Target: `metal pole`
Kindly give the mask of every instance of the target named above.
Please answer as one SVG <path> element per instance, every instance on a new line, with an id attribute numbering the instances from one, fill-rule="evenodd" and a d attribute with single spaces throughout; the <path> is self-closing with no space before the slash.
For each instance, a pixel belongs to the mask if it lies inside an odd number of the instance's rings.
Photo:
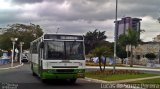
<path id="1" fill-rule="evenodd" d="M 158 63 L 160 64 L 160 43 L 157 44 L 159 44 L 158 55 L 159 59 Z"/>
<path id="2" fill-rule="evenodd" d="M 59 30 L 59 29 L 58 27 L 56 33 L 57 34 Z"/>
<path id="3" fill-rule="evenodd" d="M 117 5 L 118 7 L 117 3 L 118 5 L 118 0 L 116 0 L 116 6 L 115 19 L 115 25 L 114 38 L 114 55 L 113 68 L 113 73 L 115 73 L 115 69 L 116 59 L 116 42 L 117 38 L 116 40 L 117 35 L 116 37 L 117 33 Z"/>
<path id="4" fill-rule="evenodd" d="M 20 58 L 19 61 L 21 65 L 22 53 L 22 44 L 20 42 Z"/>
<path id="5" fill-rule="evenodd" d="M 25 42 L 20 42 L 20 59 L 19 60 L 21 65 L 22 55 L 22 47 L 24 43 Z"/>
<path id="6" fill-rule="evenodd" d="M 13 40 L 12 44 L 13 43 L 12 55 L 11 66 L 12 68 L 13 66 L 13 62 L 14 52 L 14 48 L 15 42 Z"/>

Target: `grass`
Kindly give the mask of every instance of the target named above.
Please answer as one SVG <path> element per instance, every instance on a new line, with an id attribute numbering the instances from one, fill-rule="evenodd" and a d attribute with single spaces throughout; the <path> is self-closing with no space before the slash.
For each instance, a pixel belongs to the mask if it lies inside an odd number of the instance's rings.
<path id="1" fill-rule="evenodd" d="M 143 78 L 148 77 L 159 76 L 156 74 L 150 74 L 144 73 L 140 73 L 136 71 L 128 71 L 127 69 L 127 72 L 123 70 L 123 72 L 121 72 L 122 70 L 118 71 L 116 72 L 118 73 L 113 74 L 109 71 L 110 72 L 102 72 L 104 73 L 96 71 L 94 72 L 86 72 L 86 77 L 97 79 L 101 80 L 110 81 L 123 80 L 128 79 Z"/>
<path id="2" fill-rule="evenodd" d="M 160 78 L 155 78 L 157 79 L 150 79 L 142 80 L 133 82 L 131 83 L 136 83 L 149 84 L 160 84 Z"/>

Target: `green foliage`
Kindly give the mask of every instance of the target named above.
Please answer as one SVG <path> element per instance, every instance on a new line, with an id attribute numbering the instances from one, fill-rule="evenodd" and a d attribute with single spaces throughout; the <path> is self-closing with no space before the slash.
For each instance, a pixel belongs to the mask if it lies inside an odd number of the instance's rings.
<path id="1" fill-rule="evenodd" d="M 124 80 L 128 79 L 143 78 L 148 77 L 159 76 L 157 74 L 153 74 L 141 73 L 137 72 L 139 71 L 129 70 L 116 70 L 114 74 L 112 70 L 108 70 L 103 72 L 99 71 L 96 71 L 86 72 L 86 77 L 97 79 L 107 81 L 111 81 Z"/>
<path id="2" fill-rule="evenodd" d="M 146 84 L 160 84 L 160 80 L 159 82 L 160 78 L 155 78 L 153 79 L 149 79 L 141 80 L 133 82 L 130 83 L 133 83 Z"/>
<path id="3" fill-rule="evenodd" d="M 124 50 L 125 50 L 126 45 L 131 45 L 131 64 L 130 65 L 132 68 L 133 64 L 132 50 L 133 45 L 134 46 L 137 46 L 140 41 L 141 43 L 141 40 L 139 38 L 139 33 L 141 32 L 138 32 L 135 30 L 131 28 L 129 28 L 128 31 L 128 33 L 124 34 L 121 35 L 118 40 L 118 45 L 120 46 L 119 51 L 118 53 L 117 53 L 120 58 L 124 56 L 123 55 L 126 55 L 125 54 L 125 52 Z M 120 52 L 124 52 L 123 54 L 123 53 Z"/>
<path id="4" fill-rule="evenodd" d="M 127 58 L 127 52 L 125 51 L 125 47 L 124 47 L 117 45 L 117 53 L 116 53 L 118 57 L 122 59 Z"/>
<path id="5" fill-rule="evenodd" d="M 157 18 L 159 19 L 157 19 L 160 24 L 160 17 Z"/>
<path id="6" fill-rule="evenodd" d="M 103 32 L 96 30 L 98 29 L 94 30 L 92 33 L 91 31 L 87 32 L 85 36 L 83 37 L 85 37 L 85 41 L 86 53 L 87 55 L 90 51 L 91 53 L 91 50 L 95 48 L 97 44 L 99 44 L 101 42 L 106 41 L 104 40 L 108 37 L 106 36 L 105 35 L 105 31 L 101 31 Z"/>
<path id="7" fill-rule="evenodd" d="M 118 40 L 117 43 L 118 43 L 117 46 L 117 53 L 116 53 L 119 58 L 123 59 L 127 57 L 126 46 L 128 43 L 127 35 L 123 34 L 121 35 L 120 35 Z"/>
<path id="8" fill-rule="evenodd" d="M 114 45 L 106 41 L 99 43 L 96 47 L 95 49 L 91 50 L 91 52 L 93 55 L 94 56 L 102 56 L 102 55 L 106 57 L 113 57 L 113 47 L 112 49 L 113 46 Z"/>
<path id="9" fill-rule="evenodd" d="M 120 35 L 119 39 L 118 40 L 118 44 L 121 46 L 125 46 L 129 44 L 130 45 L 138 46 L 137 45 L 140 40 L 139 39 L 139 32 L 138 32 L 135 30 L 130 28 L 129 27 L 128 32 L 129 33 Z"/>
<path id="10" fill-rule="evenodd" d="M 127 44 L 128 44 L 132 45 L 137 46 L 139 38 L 139 32 L 136 31 L 136 30 L 129 28 L 128 31 L 127 40 Z"/>
<path id="11" fill-rule="evenodd" d="M 119 37 L 118 41 L 118 45 L 123 46 L 123 47 L 127 45 L 128 44 L 128 40 L 127 35 L 123 34 L 122 33 Z"/>
<path id="12" fill-rule="evenodd" d="M 7 50 L 12 48 L 12 43 L 10 39 L 11 37 L 15 37 L 19 39 L 18 40 L 16 43 L 16 47 L 18 48 L 20 40 L 21 41 L 22 41 L 24 42 L 23 49 L 28 49 L 30 46 L 30 42 L 39 37 L 43 34 L 43 32 L 39 25 L 31 24 L 27 25 L 23 24 L 11 24 L 13 25 L 9 25 L 6 29 L 5 27 L 6 31 L 4 34 L 0 35 L 0 48 L 3 49 Z"/>
<path id="13" fill-rule="evenodd" d="M 94 49 L 93 48 L 92 53 L 95 57 L 96 56 L 100 57 L 102 54 L 103 56 L 103 54 L 105 51 L 104 47 L 98 47 Z"/>
<path id="14" fill-rule="evenodd" d="M 104 71 L 105 70 L 106 60 L 106 58 L 104 63 L 102 63 L 102 61 L 101 56 L 108 57 L 109 57 L 113 56 L 113 52 L 111 48 L 105 45 L 100 45 L 102 46 L 99 46 L 94 49 L 93 49 L 91 53 L 94 55 L 92 56 L 95 56 L 99 58 L 99 63 L 100 71 Z M 103 69 L 101 68 L 101 64 L 105 64 L 104 65 Z"/>
<path id="15" fill-rule="evenodd" d="M 157 56 L 153 53 L 148 53 L 144 56 L 150 60 L 154 60 L 156 57 Z"/>

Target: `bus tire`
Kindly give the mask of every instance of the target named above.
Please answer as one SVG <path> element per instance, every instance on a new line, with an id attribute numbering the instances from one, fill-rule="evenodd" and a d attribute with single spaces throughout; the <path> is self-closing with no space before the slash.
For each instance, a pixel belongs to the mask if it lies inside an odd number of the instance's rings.
<path id="1" fill-rule="evenodd" d="M 77 79 L 70 79 L 70 83 L 73 84 L 75 84 Z"/>
<path id="2" fill-rule="evenodd" d="M 34 76 L 37 76 L 36 73 L 32 72 L 33 77 Z"/>
<path id="3" fill-rule="evenodd" d="M 41 79 L 42 83 L 47 83 L 49 81 L 46 79 Z"/>

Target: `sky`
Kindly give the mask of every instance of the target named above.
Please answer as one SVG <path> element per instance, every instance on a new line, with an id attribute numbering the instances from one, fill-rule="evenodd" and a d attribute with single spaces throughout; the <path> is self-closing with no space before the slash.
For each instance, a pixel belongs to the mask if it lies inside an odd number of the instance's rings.
<path id="1" fill-rule="evenodd" d="M 28 24 L 32 23 L 35 24 L 40 25 L 44 32 L 47 33 L 56 33 L 75 34 L 85 35 L 87 31 L 93 31 L 97 29 L 101 31 L 106 31 L 107 41 L 109 41 L 113 42 L 114 40 L 114 32 L 115 8 L 115 1 L 117 0 L 0 0 L 0 26 L 1 28 L 16 23 Z M 141 29 L 145 30 L 146 31 L 141 34 L 141 37 L 142 41 L 152 41 L 155 36 L 160 34 L 160 23 L 158 23 L 157 19 L 160 15 L 160 0 L 118 0 L 118 20 L 119 20 L 123 17 L 127 17 L 140 18 L 142 19 L 141 24 Z"/>

